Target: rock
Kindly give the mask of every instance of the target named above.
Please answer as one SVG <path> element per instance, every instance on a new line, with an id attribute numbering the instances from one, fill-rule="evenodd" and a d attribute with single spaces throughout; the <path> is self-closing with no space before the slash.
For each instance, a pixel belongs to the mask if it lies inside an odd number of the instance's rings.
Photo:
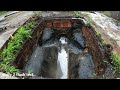
<path id="1" fill-rule="evenodd" d="M 37 47 L 30 58 L 30 59 L 24 68 L 25 72 L 29 72 L 29 71 L 35 75 L 39 75 L 41 68 L 41 64 L 43 60 L 43 56 L 42 58 L 43 54 L 42 49 L 41 47 Z"/>
<path id="2" fill-rule="evenodd" d="M 79 78 L 83 79 L 92 78 L 94 77 L 94 72 L 95 74 L 94 67 L 95 67 L 93 62 L 91 54 L 87 53 L 89 54 L 85 54 L 82 58 L 81 56 L 80 59 L 79 67 L 80 65 L 79 70 Z"/>
<path id="3" fill-rule="evenodd" d="M 49 28 L 45 28 L 44 32 L 43 30 L 43 34 L 42 38 L 43 42 L 47 40 L 51 37 L 52 33 L 52 30 Z"/>
<path id="4" fill-rule="evenodd" d="M 83 47 L 85 47 L 85 44 L 84 39 L 82 33 L 75 32 L 74 35 L 75 40 Z"/>

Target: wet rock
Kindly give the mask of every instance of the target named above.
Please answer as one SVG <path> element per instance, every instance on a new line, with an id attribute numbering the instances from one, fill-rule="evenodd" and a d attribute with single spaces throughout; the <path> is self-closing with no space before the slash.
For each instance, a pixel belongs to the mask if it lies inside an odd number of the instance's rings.
<path id="1" fill-rule="evenodd" d="M 73 34 L 76 41 L 83 47 L 85 47 L 84 37 L 83 37 L 82 33 L 75 32 L 74 34 Z"/>
<path id="2" fill-rule="evenodd" d="M 74 54 L 74 52 L 70 52 L 69 55 L 69 78 L 74 79 L 75 78 L 79 78 L 78 67 L 79 69 L 79 59 L 78 61 L 79 54 Z"/>
<path id="3" fill-rule="evenodd" d="M 0 27 L 0 32 L 5 31 L 7 28 L 3 26 Z"/>
<path id="4" fill-rule="evenodd" d="M 43 42 L 47 40 L 51 37 L 52 33 L 52 30 L 49 28 L 45 28 L 43 32 L 43 34 L 42 38 Z"/>
<path id="5" fill-rule="evenodd" d="M 94 72 L 94 67 L 95 67 L 93 62 L 91 54 L 88 53 L 79 58 L 80 60 L 79 67 L 80 65 L 79 70 L 79 77 L 80 79 L 84 79 L 93 78 L 94 76 L 95 70 Z"/>
<path id="6" fill-rule="evenodd" d="M 39 75 L 41 68 L 41 64 L 43 60 L 43 55 L 42 48 L 38 46 L 33 53 L 30 59 L 24 68 L 25 72 L 30 72 L 34 74 L 35 75 Z"/>
<path id="7" fill-rule="evenodd" d="M 108 13 L 111 15 L 109 16 L 117 20 L 120 20 L 120 11 L 109 11 Z"/>
<path id="8" fill-rule="evenodd" d="M 0 22 L 4 21 L 5 19 L 5 17 L 3 16 L 1 17 L 0 18 Z"/>
<path id="9" fill-rule="evenodd" d="M 53 38 L 51 38 L 47 40 L 42 44 L 42 47 L 49 47 L 54 46 L 58 46 L 59 43 L 57 39 Z"/>
<path id="10" fill-rule="evenodd" d="M 52 78 L 56 78 L 57 65 L 57 61 L 58 51 L 57 47 L 52 46 L 50 47 L 44 47 L 43 50 L 43 57 L 44 57 L 42 65 L 41 72 L 42 77 Z"/>

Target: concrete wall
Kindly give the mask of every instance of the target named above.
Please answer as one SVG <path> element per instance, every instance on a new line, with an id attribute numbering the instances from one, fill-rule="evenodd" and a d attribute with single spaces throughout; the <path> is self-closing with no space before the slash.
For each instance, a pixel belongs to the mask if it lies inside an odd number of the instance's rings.
<path id="1" fill-rule="evenodd" d="M 120 11 L 110 11 L 113 18 L 119 20 L 120 20 Z"/>
<path id="2" fill-rule="evenodd" d="M 102 75 L 105 71 L 106 68 L 104 63 L 103 62 L 104 58 L 105 60 L 104 52 L 102 52 L 100 48 L 101 48 L 98 41 L 96 36 L 93 31 L 93 30 L 87 27 L 83 27 L 82 30 L 83 34 L 85 38 L 86 44 L 90 50 L 93 56 L 93 58 L 95 66 L 95 70 L 97 74 L 98 75 Z"/>

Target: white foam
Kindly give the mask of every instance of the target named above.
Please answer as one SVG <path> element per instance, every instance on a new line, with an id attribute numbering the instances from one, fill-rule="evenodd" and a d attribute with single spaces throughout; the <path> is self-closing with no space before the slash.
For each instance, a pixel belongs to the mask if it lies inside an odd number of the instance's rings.
<path id="1" fill-rule="evenodd" d="M 65 37 L 61 37 L 60 40 L 61 43 L 63 44 L 67 44 L 66 39 Z"/>
<path id="2" fill-rule="evenodd" d="M 63 46 L 61 46 L 61 50 L 62 51 L 58 52 L 58 63 L 60 64 L 61 72 L 62 70 L 62 75 L 61 79 L 67 79 L 68 75 L 68 55 Z M 67 44 L 67 42 L 66 42 L 64 37 L 61 37 L 60 40 L 62 44 Z"/>

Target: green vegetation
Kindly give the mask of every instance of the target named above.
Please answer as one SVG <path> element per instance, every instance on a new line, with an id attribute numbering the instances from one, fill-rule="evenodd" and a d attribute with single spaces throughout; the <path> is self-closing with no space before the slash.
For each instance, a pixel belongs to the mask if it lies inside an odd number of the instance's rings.
<path id="1" fill-rule="evenodd" d="M 112 53 L 111 58 L 112 58 L 113 68 L 117 70 L 120 70 L 120 56 L 118 54 L 114 53 Z"/>
<path id="2" fill-rule="evenodd" d="M 120 70 L 120 56 L 118 54 L 111 52 L 111 56 L 110 57 L 112 60 L 111 64 L 112 63 L 113 64 L 113 68 L 116 70 Z M 98 39 L 102 39 L 100 41 L 100 47 L 101 45 L 104 49 L 106 45 L 106 43 L 101 37 L 100 33 L 98 31 L 96 35 L 100 38 Z"/>
<path id="3" fill-rule="evenodd" d="M 120 21 L 118 21 L 117 24 L 117 26 L 120 26 Z"/>
<path id="4" fill-rule="evenodd" d="M 84 17 L 88 15 L 84 13 L 83 15 L 80 11 L 74 11 L 74 16 L 77 17 Z M 87 17 L 87 26 L 91 26 L 92 22 L 91 18 Z"/>
<path id="5" fill-rule="evenodd" d="M 120 26 L 120 21 L 118 20 L 116 20 L 115 23 L 117 26 Z"/>
<path id="6" fill-rule="evenodd" d="M 111 56 L 110 57 L 112 60 L 111 64 L 112 63 L 113 64 L 113 68 L 116 70 L 120 70 L 120 56 L 117 54 L 111 52 Z M 101 38 L 100 43 L 100 44 L 104 49 L 106 45 L 106 43 L 101 37 L 100 33 L 98 31 L 97 34 L 95 35 L 97 35 L 100 40 Z"/>
<path id="7" fill-rule="evenodd" d="M 89 17 L 87 21 L 87 26 L 91 26 L 92 25 L 92 21 Z"/>
<path id="8" fill-rule="evenodd" d="M 42 15 L 42 11 L 34 11 L 35 16 L 39 16 L 38 17 Z"/>
<path id="9" fill-rule="evenodd" d="M 79 17 L 83 15 L 79 12 L 81 11 L 74 11 L 74 15 L 75 17 Z"/>
<path id="10" fill-rule="evenodd" d="M 34 26 L 35 26 L 35 22 L 32 21 L 28 23 L 23 26 L 22 26 L 19 28 L 18 29 L 14 36 L 12 36 L 7 45 L 6 48 L 3 49 L 0 53 L 0 60 L 2 60 L 2 62 L 0 62 L 0 71 L 7 73 L 12 73 L 10 74 L 15 73 L 19 73 L 20 71 L 20 70 L 15 68 L 15 67 L 11 65 L 11 62 L 15 59 L 16 55 L 17 52 L 21 49 L 22 45 L 26 39 L 30 39 L 31 37 L 31 31 Z"/>
<path id="11" fill-rule="evenodd" d="M 103 11 L 102 13 L 107 16 L 110 17 L 112 16 L 112 13 L 109 11 Z"/>
<path id="12" fill-rule="evenodd" d="M 9 11 L 0 11 L 0 15 L 1 15 L 5 13 Z"/>

